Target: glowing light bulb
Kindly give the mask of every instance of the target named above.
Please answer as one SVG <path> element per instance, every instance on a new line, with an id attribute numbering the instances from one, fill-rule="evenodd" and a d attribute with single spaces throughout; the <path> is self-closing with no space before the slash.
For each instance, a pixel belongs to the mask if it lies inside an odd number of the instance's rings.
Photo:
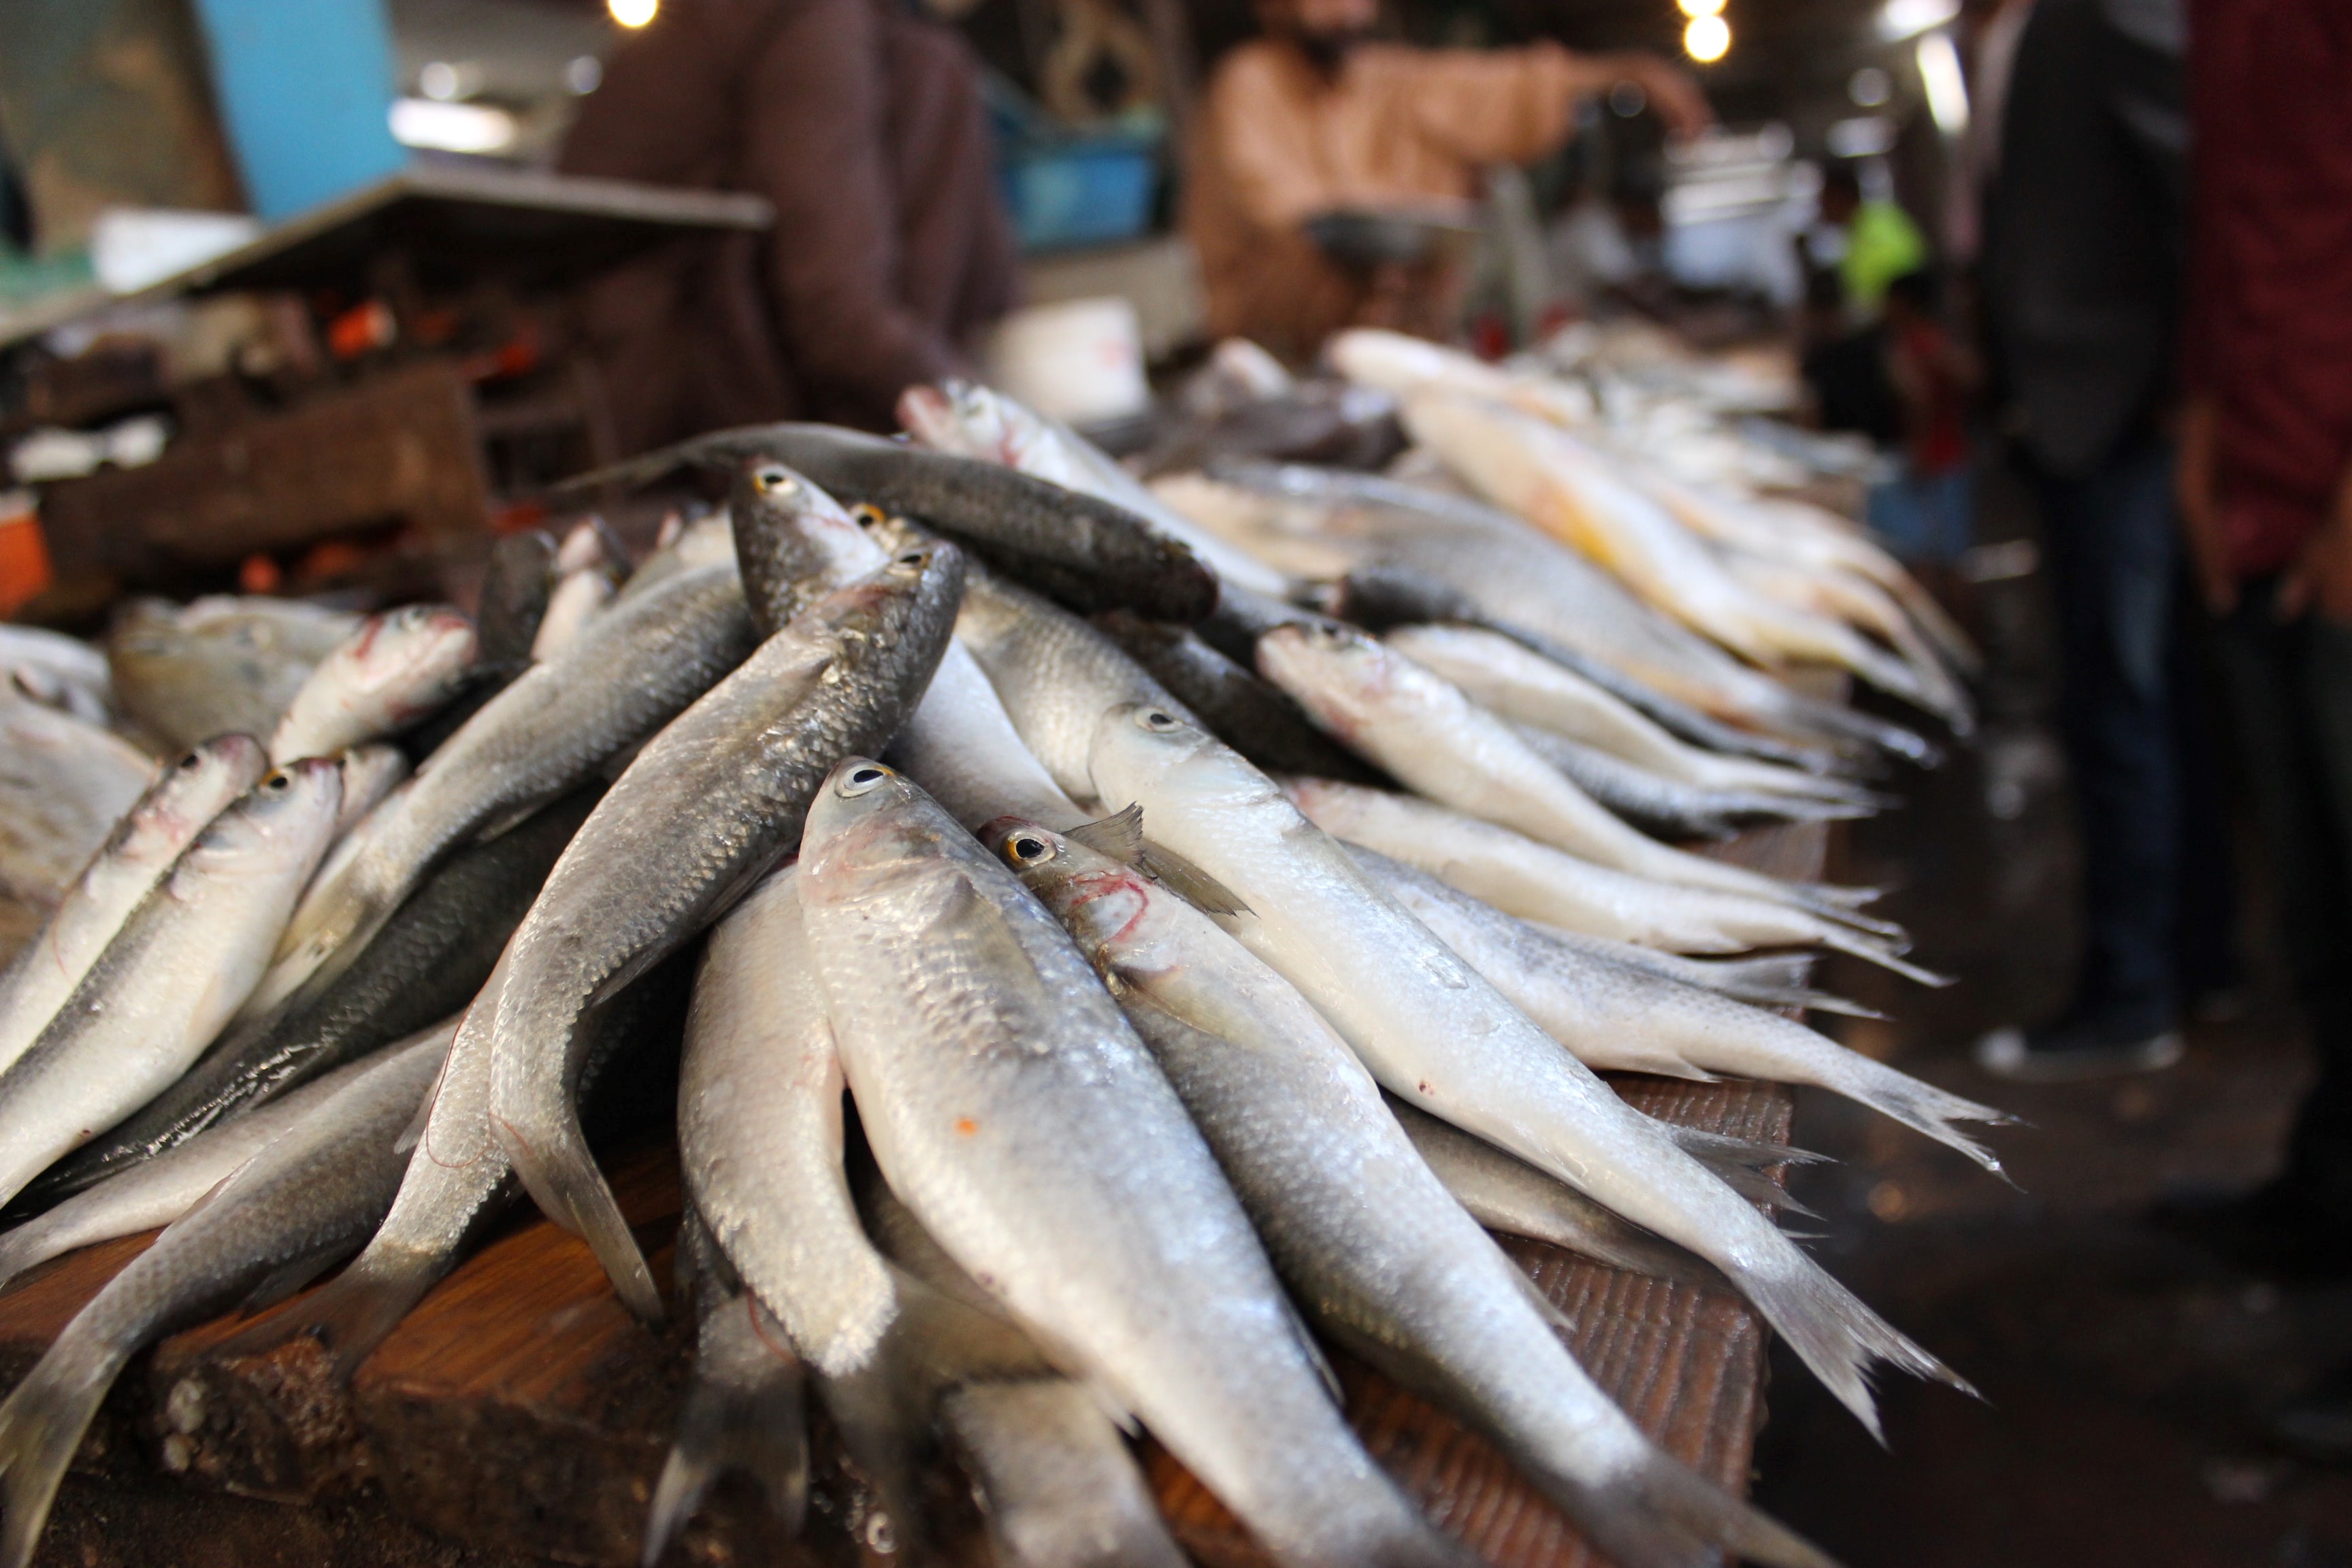
<path id="1" fill-rule="evenodd" d="M 1679 9 L 1686 17 L 1695 18 L 1719 16 L 1724 9 L 1725 0 L 1677 0 Z"/>
<path id="2" fill-rule="evenodd" d="M 625 28 L 635 29 L 641 28 L 655 19 L 659 7 L 659 0 L 607 0 L 607 9 L 613 20 Z"/>
<path id="3" fill-rule="evenodd" d="M 1705 15 L 1692 17 L 1685 29 L 1683 46 L 1686 54 L 1695 61 L 1706 64 L 1719 60 L 1727 54 L 1731 43 L 1731 29 L 1719 15 Z"/>

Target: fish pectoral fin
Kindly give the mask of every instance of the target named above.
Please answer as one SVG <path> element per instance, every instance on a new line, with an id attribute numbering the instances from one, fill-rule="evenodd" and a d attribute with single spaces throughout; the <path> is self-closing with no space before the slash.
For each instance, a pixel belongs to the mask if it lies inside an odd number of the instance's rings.
<path id="1" fill-rule="evenodd" d="M 1112 816 L 1069 829 L 1064 837 L 1128 865 L 1138 865 L 1146 851 L 1142 827 L 1143 811 L 1139 801 Z"/>
<path id="2" fill-rule="evenodd" d="M 1157 844 L 1145 844 L 1138 868 L 1208 914 L 1233 916 L 1254 912 L 1238 895 L 1192 861 Z"/>

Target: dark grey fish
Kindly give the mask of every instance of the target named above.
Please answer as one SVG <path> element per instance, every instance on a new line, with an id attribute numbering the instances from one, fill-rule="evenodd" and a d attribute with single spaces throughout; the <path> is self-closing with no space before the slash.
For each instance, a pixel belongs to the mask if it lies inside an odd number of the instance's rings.
<path id="1" fill-rule="evenodd" d="M 558 858 L 602 794 L 602 785 L 577 791 L 503 836 L 459 853 L 410 897 L 356 962 L 310 1005 L 281 1017 L 258 1019 L 229 1034 L 149 1107 L 54 1167 L 27 1194 L 36 1202 L 50 1202 L 169 1150 L 226 1120 L 239 1117 L 318 1076 L 464 1008 L 480 989 Z"/>
<path id="2" fill-rule="evenodd" d="M 690 1205 L 679 1230 L 675 1269 L 695 1307 L 698 1328 L 694 1363 L 676 1435 L 655 1489 L 641 1553 L 643 1568 L 653 1568 L 719 1475 L 735 1469 L 752 1480 L 788 1534 L 798 1535 L 805 1510 L 809 1456 L 803 1389 L 807 1374 L 782 1324 L 747 1290 Z"/>
<path id="3" fill-rule="evenodd" d="M 680 575 L 596 619 L 561 657 L 534 666 L 490 701 L 428 760 L 381 832 L 308 889 L 281 941 L 271 970 L 247 1006 L 248 1017 L 278 1006 L 299 992 L 303 1005 L 331 984 L 431 868 L 471 838 L 488 837 L 585 781 L 671 720 L 747 656 L 753 643 L 735 571 L 717 566 Z"/>
<path id="4" fill-rule="evenodd" d="M 1170 1537 L 1148 1485 L 1118 1430 L 1087 1389 L 1064 1378 L 965 1384 L 946 1395 L 941 1413 L 954 1446 L 980 1487 L 1000 1568 L 1183 1568 L 1186 1560 Z"/>
<path id="5" fill-rule="evenodd" d="M 1117 610 L 1095 616 L 1093 623 L 1231 745 L 1257 765 L 1269 771 L 1339 778 L 1365 784 L 1391 782 L 1318 731 L 1292 698 L 1206 642 L 1192 628 L 1148 621 L 1129 611 Z"/>
<path id="6" fill-rule="evenodd" d="M 662 1309 L 638 1247 L 584 1145 L 575 1112 L 575 1086 L 585 1046 L 578 1019 L 715 919 L 795 843 L 817 787 L 840 756 L 882 748 L 919 702 L 950 637 L 963 584 L 963 555 L 953 544 L 937 542 L 904 552 L 876 572 L 816 601 L 649 742 L 607 794 L 558 863 L 510 948 L 492 1044 L 491 1126 L 518 1174 L 550 1217 L 587 1237 L 631 1308 L 654 1318 Z"/>
<path id="7" fill-rule="evenodd" d="M 781 462 L 845 500 L 909 516 L 979 547 L 1007 566 L 1054 572 L 1096 596 L 1090 609 L 1123 604 L 1157 619 L 1189 622 L 1205 616 L 1217 602 L 1217 577 L 1185 545 L 1163 537 L 1123 507 L 1003 467 L 830 426 L 788 423 L 714 432 L 564 482 L 566 492 L 603 484 L 641 484 L 687 466 L 728 468 L 754 457 Z"/>
<path id="8" fill-rule="evenodd" d="M 0 1565 L 22 1568 L 28 1563 L 68 1464 L 107 1392 L 131 1355 L 173 1330 L 240 1302 L 257 1306 L 277 1301 L 299 1288 L 363 1239 L 389 1205 L 409 1155 L 402 1137 L 437 1068 L 442 1042 L 437 1036 L 364 1073 L 245 1165 L 128 1266 L 74 1318 L 0 1408 Z"/>
<path id="9" fill-rule="evenodd" d="M 491 548 L 481 587 L 476 618 L 480 664 L 518 671 L 529 662 L 530 650 L 553 585 L 557 542 L 543 530 L 533 529 L 502 535 Z"/>

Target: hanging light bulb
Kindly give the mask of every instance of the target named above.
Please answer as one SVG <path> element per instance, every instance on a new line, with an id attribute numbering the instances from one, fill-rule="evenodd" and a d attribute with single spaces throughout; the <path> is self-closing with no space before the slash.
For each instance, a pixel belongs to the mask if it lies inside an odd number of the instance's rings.
<path id="1" fill-rule="evenodd" d="M 1718 15 L 1701 15 L 1691 17 L 1684 32 L 1683 46 L 1686 54 L 1697 63 L 1709 64 L 1719 60 L 1727 54 L 1731 43 L 1731 31 L 1727 22 Z"/>
<path id="2" fill-rule="evenodd" d="M 1719 16 L 1724 9 L 1724 0 L 1677 0 L 1679 9 L 1686 17 L 1693 18 Z"/>
<path id="3" fill-rule="evenodd" d="M 607 0 L 607 10 L 614 21 L 623 27 L 632 29 L 641 28 L 652 22 L 658 12 L 659 0 Z"/>

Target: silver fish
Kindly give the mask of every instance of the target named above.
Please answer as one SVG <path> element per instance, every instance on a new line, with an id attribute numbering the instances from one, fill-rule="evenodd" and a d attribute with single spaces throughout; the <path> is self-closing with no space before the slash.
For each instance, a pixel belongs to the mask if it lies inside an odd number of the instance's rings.
<path id="1" fill-rule="evenodd" d="M 971 651 L 999 696 L 1021 738 L 1062 791 L 1083 805 L 1094 799 L 1086 755 L 1096 721 L 1105 709 L 1118 702 L 1147 702 L 1178 712 L 1186 712 L 1172 696 L 1096 627 L 1034 594 L 982 572 L 973 573 L 957 629 L 958 640 Z"/>
<path id="2" fill-rule="evenodd" d="M 16 1060 L 52 1018 L 130 915 L 201 829 L 268 770 L 262 746 L 247 735 L 227 735 L 204 743 L 182 757 L 146 791 L 74 882 L 40 934 L 0 977 L 0 1071 Z"/>
<path id="3" fill-rule="evenodd" d="M 1542 1300 L 1435 1177 L 1383 1105 L 1378 1086 L 1343 1041 L 1297 991 L 1201 912 L 1121 862 L 1028 824 L 1011 824 L 992 836 L 1004 860 L 1066 924 L 1117 996 L 1219 1159 L 1281 1271 L 1328 1332 L 1487 1434 L 1613 1560 L 1631 1568 L 1687 1563 L 1727 1543 L 1759 1562 L 1821 1566 L 1828 1561 L 1801 1541 L 1717 1490 L 1654 1447 L 1591 1380 L 1552 1333 Z"/>
<path id="4" fill-rule="evenodd" d="M 520 1178 L 550 1217 L 588 1238 L 624 1299 L 643 1316 L 659 1317 L 660 1300 L 629 1229 L 586 1148 L 574 1106 L 587 1042 L 580 1017 L 689 939 L 797 841 L 808 804 L 840 755 L 882 748 L 919 699 L 950 637 L 962 586 L 963 555 L 951 544 L 937 542 L 907 551 L 877 571 L 814 602 L 646 745 L 572 839 L 510 945 L 492 1050 L 491 1125 Z"/>
<path id="5" fill-rule="evenodd" d="M 1877 1418 L 1864 1372 L 1876 1359 L 1958 1384 L 1956 1375 L 1891 1327 L 1509 1003 L 1360 870 L 1341 847 L 1313 826 L 1263 774 L 1203 732 L 1160 710 L 1134 706 L 1106 714 L 1093 746 L 1093 776 L 1101 794 L 1141 804 L 1154 835 L 1237 893 L 1252 912 L 1232 918 L 1229 929 L 1322 1012 L 1386 1088 L 1574 1185 L 1628 1219 L 1686 1247 L 1722 1268 L 1832 1390 L 1874 1432 Z"/>
<path id="6" fill-rule="evenodd" d="M 563 574 L 551 592 L 547 607 L 535 633 L 530 650 L 530 658 L 537 663 L 556 658 L 572 645 L 591 621 L 617 597 L 612 575 L 602 564 L 592 564 Z"/>
<path id="7" fill-rule="evenodd" d="M 1538 755 L 1507 722 L 1472 703 L 1460 690 L 1353 627 L 1294 624 L 1276 627 L 1257 639 L 1260 672 L 1297 698 L 1318 724 L 1423 795 L 1614 869 L 1659 880 L 1798 905 L 1850 923 L 1871 925 L 1850 910 L 1874 895 L 1866 890 L 1803 887 L 1660 844 L 1622 823 Z"/>
<path id="8" fill-rule="evenodd" d="M 1500 1149 L 1383 1091 L 1385 1103 L 1423 1161 L 1472 1217 L 1487 1229 L 1538 1240 L 1576 1252 L 1617 1268 L 1658 1278 L 1727 1290 L 1733 1289 L 1718 1270 L 1685 1249 L 1631 1224 L 1580 1193 Z"/>
<path id="9" fill-rule="evenodd" d="M 1665 777 L 1596 748 L 1528 724 L 1510 726 L 1530 750 L 1599 805 L 1634 827 L 1663 839 L 1727 839 L 1745 826 L 1762 823 L 1850 820 L 1873 815 L 1874 808 L 1866 805 L 1829 802 L 1754 791 L 1709 789 Z"/>
<path id="10" fill-rule="evenodd" d="M 13 1196 L 52 1161 L 144 1104 L 184 1071 L 228 1020 L 261 974 L 271 943 L 326 847 L 340 800 L 340 767 L 332 759 L 309 759 L 267 776 L 203 828 L 131 914 L 42 1032 L 0 1079 L 0 1202 Z"/>
<path id="11" fill-rule="evenodd" d="M 431 1046 L 437 1060 L 456 1026 L 452 1020 L 340 1068 L 247 1115 L 205 1131 L 149 1161 L 81 1192 L 0 1236 L 0 1287 L 39 1263 L 78 1248 L 175 1222 L 224 1180 L 347 1085 L 393 1055 L 417 1046 Z"/>
<path id="12" fill-rule="evenodd" d="M 948 1394 L 941 1408 L 946 1426 L 980 1488 L 1000 1568 L 1182 1568 L 1186 1561 L 1170 1537 L 1145 1480 L 1118 1430 L 1083 1386 L 1059 1378 L 965 1384 Z"/>
<path id="13" fill-rule="evenodd" d="M 156 769 L 151 757 L 110 732 L 26 697 L 12 685 L 0 682 L 0 897 L 46 917 L 152 781 Z"/>
<path id="14" fill-rule="evenodd" d="M 1685 1079 L 1743 1078 L 1824 1088 L 1871 1107 L 1964 1153 L 1996 1174 L 2001 1167 L 1990 1151 L 1953 1126 L 1954 1121 L 2006 1122 L 2006 1114 L 1934 1087 L 1853 1051 L 1785 1016 L 1652 971 L 1577 950 L 1425 875 L 1397 868 L 1403 875 L 1381 879 L 1396 900 L 1531 1019 L 1595 1069 L 1642 1072 Z"/>
<path id="15" fill-rule="evenodd" d="M 733 571 L 712 568 L 686 574 L 604 618 L 559 658 L 534 666 L 492 699 L 435 752 L 370 844 L 307 892 L 248 1010 L 248 1016 L 277 1007 L 299 988 L 313 996 L 347 964 L 426 872 L 467 839 L 492 833 L 580 784 L 655 731 L 740 662 L 751 647 L 750 623 Z"/>
<path id="16" fill-rule="evenodd" d="M 272 760 L 281 764 L 306 756 L 327 755 L 393 735 L 430 714 L 457 692 L 475 661 L 478 647 L 474 623 L 447 605 L 414 605 L 370 616 L 317 666 L 291 700 L 269 742 Z"/>
<path id="17" fill-rule="evenodd" d="M 263 1305 L 290 1294 L 360 1241 L 383 1214 L 408 1159 L 399 1133 L 411 1119 L 438 1062 L 438 1042 L 427 1041 L 383 1061 L 316 1107 L 311 1115 L 264 1149 L 123 1269 L 74 1318 L 0 1408 L 0 1566 L 26 1568 L 65 1470 L 100 1404 L 130 1357 L 167 1332 L 240 1302 Z"/>
<path id="18" fill-rule="evenodd" d="M 343 797 L 336 829 L 338 844 L 412 775 L 406 754 L 397 746 L 379 742 L 345 749 L 335 756 L 342 768 Z"/>
<path id="19" fill-rule="evenodd" d="M 1586 933 L 1682 952 L 1722 953 L 1754 947 L 1819 945 L 1851 953 L 1926 984 L 1947 985 L 1950 980 L 1909 963 L 1889 943 L 1801 908 L 1720 890 L 1676 886 L 1598 867 L 1509 830 L 1416 798 L 1318 780 L 1282 780 L 1291 801 L 1323 831 L 1438 875 L 1452 885 L 1516 916 Z"/>
<path id="20" fill-rule="evenodd" d="M 123 611 L 107 638 L 108 658 L 120 706 L 126 717 L 169 749 L 183 750 L 218 733 L 269 735 L 310 674 L 359 625 L 359 617 L 283 598 L 214 596 L 197 599 L 182 607 L 161 600 L 137 600 Z"/>
<path id="21" fill-rule="evenodd" d="M 989 1289 L 1050 1355 L 1139 1417 L 1287 1564 L 1452 1563 L 1461 1554 L 1421 1520 L 1363 1452 L 1321 1384 L 1314 1355 L 1239 1207 L 1177 1099 L 1066 933 L 946 813 L 890 769 L 856 758 L 837 769 L 810 811 L 801 896 L 844 1066 L 881 1170 L 897 1194 L 964 1268 Z"/>
<path id="22" fill-rule="evenodd" d="M 40 701 L 62 709 L 88 723 L 104 726 L 111 716 L 112 698 L 110 674 L 104 653 L 81 639 L 28 626 L 0 624 L 0 677 L 13 679 Z"/>

